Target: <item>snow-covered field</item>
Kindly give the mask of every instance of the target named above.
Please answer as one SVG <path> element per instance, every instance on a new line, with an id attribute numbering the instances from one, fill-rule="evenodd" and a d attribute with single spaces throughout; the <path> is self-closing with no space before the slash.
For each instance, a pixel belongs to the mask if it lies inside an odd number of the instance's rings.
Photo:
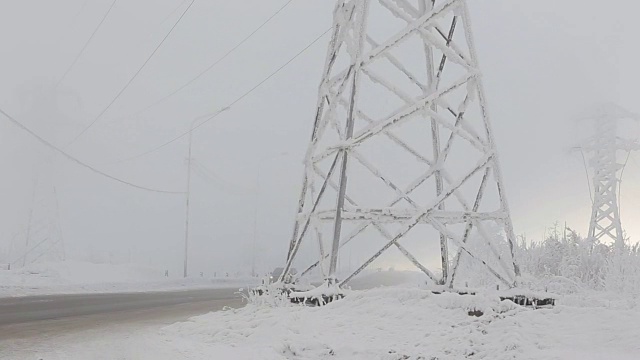
<path id="1" fill-rule="evenodd" d="M 179 353 L 186 359 L 376 359 L 384 360 L 505 359 L 601 359 L 640 360 L 640 311 L 638 299 L 630 298 L 621 299 L 615 296 L 599 293 L 574 294 L 563 297 L 555 308 L 534 310 L 492 297 L 450 294 L 435 295 L 423 289 L 403 287 L 390 287 L 349 293 L 346 298 L 323 307 L 251 305 L 241 309 L 217 312 L 193 318 L 189 321 L 168 326 L 161 330 L 159 344 Z M 468 311 L 473 309 L 483 310 L 484 315 L 480 317 L 469 316 Z"/>
<path id="2" fill-rule="evenodd" d="M 565 291 L 554 308 L 534 309 L 521 307 L 490 294 L 480 295 L 436 294 L 416 284 L 419 277 L 413 272 L 394 272 L 368 273 L 354 281 L 354 290 L 348 290 L 345 298 L 323 307 L 306 307 L 278 301 L 255 301 L 243 308 L 213 312 L 160 328 L 161 324 L 145 323 L 94 330 L 85 334 L 50 339 L 39 351 L 41 359 L 138 359 L 142 360 L 259 359 L 271 360 L 362 359 L 372 360 L 523 359 L 594 360 L 598 359 L 637 360 L 640 354 L 640 296 L 622 296 L 609 292 L 588 290 L 564 285 L 556 288 Z M 164 278 L 161 273 L 141 267 L 86 264 L 82 263 L 40 264 L 16 271 L 0 271 L 0 296 L 15 296 L 32 294 L 167 290 L 183 288 L 250 285 L 252 279 L 198 279 L 176 280 Z M 470 310 L 481 310 L 484 314 L 478 317 L 468 315 Z M 372 286 L 402 284 L 363 290 Z"/>
<path id="3" fill-rule="evenodd" d="M 524 308 L 490 294 L 480 295 L 436 294 L 416 284 L 415 272 L 384 272 L 367 274 L 354 283 L 364 287 L 392 282 L 405 284 L 364 290 L 348 290 L 345 298 L 323 307 L 306 307 L 268 298 L 253 302 L 242 308 L 213 312 L 171 325 L 151 322 L 118 325 L 77 333 L 63 334 L 36 345 L 38 358 L 46 360 L 104 359 L 175 360 L 230 359 L 301 360 L 331 359 L 408 360 L 485 359 L 595 360 L 599 359 L 640 360 L 640 298 L 636 296 L 622 296 L 611 293 L 565 287 L 556 307 L 545 309 Z M 470 310 L 481 310 L 484 314 L 478 317 L 468 315 Z M 12 359 L 33 359 L 14 352 Z"/>
<path id="4" fill-rule="evenodd" d="M 162 271 L 134 265 L 97 264 L 77 262 L 61 262 L 57 263 L 39 263 L 15 270 L 0 270 L 0 297 L 7 297 L 54 294 L 97 293 L 176 290 L 186 288 L 237 287 L 255 285 L 258 280 L 250 278 L 186 278 L 167 278 Z"/>

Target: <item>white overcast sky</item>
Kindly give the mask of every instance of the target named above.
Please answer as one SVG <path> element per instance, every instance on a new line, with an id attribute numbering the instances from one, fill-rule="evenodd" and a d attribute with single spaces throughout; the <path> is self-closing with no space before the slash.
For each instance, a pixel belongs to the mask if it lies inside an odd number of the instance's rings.
<path id="1" fill-rule="evenodd" d="M 565 222 L 585 235 L 588 224 L 590 200 L 581 157 L 569 151 L 589 129 L 570 120 L 595 101 L 614 101 L 632 111 L 640 112 L 637 100 L 638 65 L 639 4 L 633 1 L 557 0 L 470 0 L 474 31 L 507 192 L 516 232 L 537 240 L 554 221 Z M 221 109 L 257 84 L 331 26 L 333 1 L 295 0 L 261 31 L 189 88 L 149 110 L 133 116 L 187 81 L 229 50 L 286 2 L 282 0 L 198 0 L 139 76 L 108 111 L 68 152 L 112 175 L 149 187 L 182 191 L 186 181 L 186 138 L 149 155 L 124 163 L 116 162 L 157 146 L 186 131 L 195 117 Z M 283 260 L 291 230 L 302 173 L 301 161 L 312 126 L 316 96 L 328 40 L 326 36 L 278 74 L 216 119 L 194 133 L 194 154 L 197 170 L 193 178 L 192 239 L 192 272 L 235 270 L 251 263 L 254 213 L 257 207 L 259 265 L 264 271 Z M 110 5 L 112 0 L 0 1 L 0 107 L 54 143 L 63 147 L 108 104 L 169 30 L 188 2 L 177 0 L 118 0 L 106 21 L 56 92 L 55 86 Z M 0 118 L 0 256 L 16 257 L 22 237 L 10 238 L 26 228 L 35 178 L 39 179 L 34 219 L 45 219 L 52 211 L 51 190 L 54 185 L 59 199 L 61 224 L 69 254 L 107 253 L 179 272 L 184 228 L 184 197 L 147 193 L 110 181 L 52 154 L 5 120 Z M 639 239 L 640 154 L 628 162 L 622 192 L 622 223 L 632 238 Z M 637 136 L 637 129 L 631 125 L 630 136 Z"/>

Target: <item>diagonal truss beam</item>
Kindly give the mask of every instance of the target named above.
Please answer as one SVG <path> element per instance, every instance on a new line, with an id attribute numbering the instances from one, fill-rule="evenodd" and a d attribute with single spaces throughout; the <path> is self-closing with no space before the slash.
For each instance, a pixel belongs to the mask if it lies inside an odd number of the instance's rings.
<path id="1" fill-rule="evenodd" d="M 481 83 L 465 0 L 419 0 L 417 6 L 409 0 L 339 0 L 334 12 L 334 29 L 320 86 L 313 133 L 305 159 L 305 170 L 296 223 L 288 252 L 285 275 L 289 270 L 307 233 L 317 238 L 320 258 L 303 271 L 303 276 L 320 267 L 330 283 L 334 283 L 339 250 L 370 229 L 386 240 L 384 246 L 339 284 L 344 284 L 359 273 L 390 247 L 395 247 L 412 263 L 431 279 L 453 286 L 462 256 L 480 264 L 503 283 L 512 287 L 519 273 L 515 261 L 511 268 L 507 256 L 513 260 L 513 233 Z M 367 140 L 386 136 L 396 146 L 416 158 L 421 169 L 410 183 L 399 186 L 397 175 L 377 163 L 378 159 L 365 153 L 376 143 Z M 400 242 L 417 224 L 426 224 L 441 234 L 442 279 L 438 278 Z M 354 185 L 347 181 L 351 174 L 363 174 L 378 180 L 375 186 L 390 190 L 393 198 L 369 208 L 358 207 L 360 192 L 349 192 Z M 426 83 L 410 69 L 413 63 L 395 55 L 417 39 L 425 58 L 427 77 Z M 413 144 L 403 133 L 408 127 L 399 128 L 410 120 L 430 122 L 432 135 L 424 141 L 433 147 Z M 399 27 L 378 42 L 369 30 L 369 21 L 379 21 L 378 16 L 390 16 L 400 20 Z M 503 227 L 511 250 L 510 254 L 500 253 L 485 227 L 489 220 Z M 385 92 L 391 101 L 376 107 L 360 101 L 361 94 L 371 95 L 361 90 L 363 86 L 374 87 L 373 95 Z M 489 183 L 497 187 L 499 210 L 487 210 L 482 206 Z M 477 244 L 490 250 L 477 255 L 468 242 L 472 232 L 482 240 Z M 430 179 L 435 179 L 435 195 L 415 191 Z M 343 234 L 342 224 L 345 220 L 355 224 L 348 234 Z M 391 64 L 391 72 L 397 72 L 399 77 L 385 72 L 389 67 L 378 67 L 378 60 Z M 448 242 L 456 245 L 457 251 L 452 261 L 448 254 Z M 332 222 L 333 236 L 324 236 L 321 230 Z M 383 11 L 369 18 L 369 10 L 374 4 Z M 461 156 L 466 163 L 461 166 L 451 166 Z M 459 224 L 462 234 L 454 234 L 452 224 Z M 608 219 L 612 214 L 605 210 L 597 215 Z M 325 248 L 323 238 L 332 243 L 330 252 Z M 479 106 L 480 113 L 468 110 L 470 105 Z M 472 152 L 466 158 L 459 150 Z M 398 84 L 410 85 L 409 92 Z M 453 35 L 464 31 L 464 37 Z M 404 77 L 410 81 L 398 83 Z"/>

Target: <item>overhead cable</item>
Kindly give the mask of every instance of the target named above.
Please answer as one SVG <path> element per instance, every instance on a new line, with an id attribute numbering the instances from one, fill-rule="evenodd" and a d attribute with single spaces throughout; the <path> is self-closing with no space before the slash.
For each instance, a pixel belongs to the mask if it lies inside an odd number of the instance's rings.
<path id="1" fill-rule="evenodd" d="M 238 103 L 251 94 L 262 85 L 279 73 L 296 59 L 310 48 L 329 32 L 332 28 L 329 28 L 311 42 L 294 56 L 265 78 L 239 97 L 237 98 L 222 109 L 190 129 L 168 141 L 151 149 L 133 156 L 123 159 L 117 162 L 125 162 L 145 156 L 159 150 L 184 137 L 188 135 L 193 131 L 198 129 L 207 123 L 216 118 L 225 111 L 231 108 Z"/>
<path id="2" fill-rule="evenodd" d="M 64 151 L 65 150 L 59 148 L 30 129 L 17 120 L 2 109 L 0 109 L 0 113 L 4 115 L 11 123 L 26 132 L 37 140 L 42 144 L 58 153 L 70 161 L 95 173 L 112 180 L 134 188 L 156 193 L 171 194 L 184 194 L 184 192 L 170 191 L 155 189 L 142 186 L 117 178 L 91 166 Z"/>
<path id="3" fill-rule="evenodd" d="M 66 77 L 71 71 L 74 67 L 80 58 L 99 30 L 102 26 L 105 21 L 113 8 L 117 0 L 114 0 L 109 7 L 87 41 L 84 44 L 81 49 L 63 75 L 58 81 L 56 85 L 57 89 L 63 81 L 64 81 Z M 86 1 L 82 7 L 83 9 L 86 4 Z"/>
<path id="4" fill-rule="evenodd" d="M 87 126 L 67 144 L 67 147 L 73 144 L 95 124 L 110 108 L 119 98 L 133 82 L 146 66 L 153 57 L 168 38 L 192 6 L 196 0 L 191 0 L 190 4 L 186 8 L 161 41 L 155 48 L 142 65 L 134 74 L 128 81 L 125 85 L 116 95 L 104 109 L 97 115 L 91 123 Z"/>
<path id="5" fill-rule="evenodd" d="M 289 5 L 295 0 L 289 0 L 274 13 L 239 42 L 234 47 L 229 50 L 221 57 L 217 59 L 205 69 L 179 87 L 150 105 L 134 114 L 131 116 L 136 116 L 141 114 L 153 107 L 172 97 L 186 88 L 210 71 L 229 56 L 250 39 L 265 26 L 269 23 Z"/>
<path id="6" fill-rule="evenodd" d="M 586 159 L 583 148 L 579 147 L 580 151 L 583 161 L 584 168 L 588 187 L 590 197 L 592 205 L 594 202 L 594 200 L 592 192 L 592 188 Z"/>
<path id="7" fill-rule="evenodd" d="M 175 14 L 188 0 L 183 0 L 174 10 L 161 21 L 161 25 L 162 24 L 165 22 Z"/>
<path id="8" fill-rule="evenodd" d="M 631 151 L 633 150 L 628 150 L 628 155 L 627 153 L 626 159 L 622 167 L 619 179 L 618 190 L 618 215 L 621 216 L 621 210 L 622 208 L 621 203 L 622 183 L 622 178 L 630 157 L 631 155 Z"/>

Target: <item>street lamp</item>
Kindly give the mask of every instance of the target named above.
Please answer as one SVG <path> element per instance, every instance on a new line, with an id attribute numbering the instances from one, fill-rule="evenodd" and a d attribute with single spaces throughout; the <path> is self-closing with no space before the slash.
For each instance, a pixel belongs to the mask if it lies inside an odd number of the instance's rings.
<path id="1" fill-rule="evenodd" d="M 265 162 L 284 156 L 291 155 L 287 152 L 283 152 L 278 154 L 260 159 L 258 163 L 257 168 L 255 182 L 255 191 L 254 212 L 253 233 L 252 256 L 252 268 L 251 273 L 254 278 L 257 274 L 256 273 L 256 256 L 257 234 L 257 225 L 259 204 L 260 186 L 260 178 L 262 166 Z"/>
<path id="2" fill-rule="evenodd" d="M 183 275 L 185 279 L 188 274 L 188 258 L 189 236 L 190 203 L 191 179 L 192 151 L 193 132 L 196 124 L 199 120 L 206 118 L 204 121 L 206 121 L 229 109 L 229 107 L 225 107 L 217 112 L 194 118 L 191 124 L 189 135 L 187 166 L 187 180 L 185 198 L 186 196 L 186 205 L 185 228 L 184 251 L 184 264 Z"/>

